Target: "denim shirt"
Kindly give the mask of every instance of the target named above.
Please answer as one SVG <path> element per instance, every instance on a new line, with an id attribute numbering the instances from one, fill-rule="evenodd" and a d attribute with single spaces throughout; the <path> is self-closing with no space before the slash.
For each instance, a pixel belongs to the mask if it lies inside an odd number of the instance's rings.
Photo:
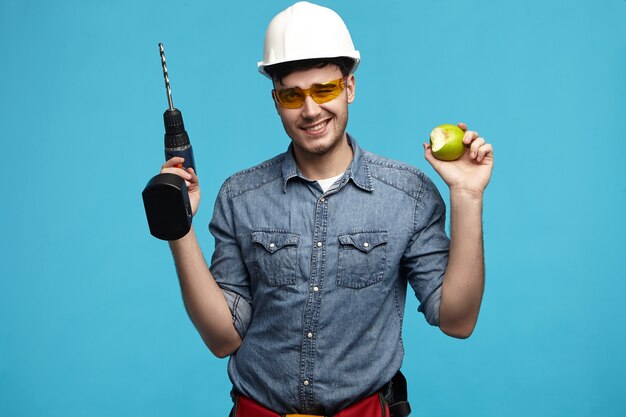
<path id="1" fill-rule="evenodd" d="M 286 152 L 255 167 L 235 174 L 224 183 L 219 193 L 209 228 L 215 239 L 215 248 L 210 269 L 223 292 L 231 309 L 235 327 L 242 339 L 241 347 L 229 358 L 228 371 L 235 390 L 280 413 L 333 414 L 361 398 L 379 390 L 400 369 L 404 352 L 401 334 L 408 281 L 420 303 L 419 309 L 431 325 L 438 325 L 442 281 L 448 258 L 449 240 L 445 232 L 445 204 L 431 180 L 418 169 L 363 151 L 349 135 L 354 158 L 345 173 L 325 194 L 317 182 L 303 177 L 296 164 L 291 145 Z"/>

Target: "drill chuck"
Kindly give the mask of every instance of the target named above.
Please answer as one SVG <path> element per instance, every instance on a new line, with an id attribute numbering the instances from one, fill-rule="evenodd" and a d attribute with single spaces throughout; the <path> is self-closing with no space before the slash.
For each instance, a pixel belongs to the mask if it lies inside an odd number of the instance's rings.
<path id="1" fill-rule="evenodd" d="M 176 148 L 188 145 L 190 144 L 189 138 L 184 126 L 182 114 L 177 108 L 172 110 L 168 109 L 163 113 L 165 132 L 165 148 Z"/>

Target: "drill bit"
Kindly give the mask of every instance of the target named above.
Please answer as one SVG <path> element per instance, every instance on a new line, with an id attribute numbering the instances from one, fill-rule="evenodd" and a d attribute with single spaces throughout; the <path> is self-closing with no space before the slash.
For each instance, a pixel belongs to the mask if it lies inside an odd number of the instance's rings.
<path id="1" fill-rule="evenodd" d="M 158 44 L 159 47 L 162 66 L 166 89 L 169 107 L 169 110 L 174 110 L 169 80 L 168 73 L 166 65 L 165 55 L 163 46 L 162 42 Z"/>
<path id="2" fill-rule="evenodd" d="M 179 168 L 187 168 L 192 167 L 195 171 L 195 165 L 193 153 L 190 141 L 184 125 L 182 114 L 180 110 L 174 108 L 172 100 L 169 78 L 165 58 L 163 43 L 158 43 L 159 47 L 165 84 L 168 99 L 169 107 L 163 114 L 165 133 L 164 141 L 165 143 L 165 156 L 167 161 L 174 157 L 180 157 L 184 158 L 184 164 L 179 164 Z"/>

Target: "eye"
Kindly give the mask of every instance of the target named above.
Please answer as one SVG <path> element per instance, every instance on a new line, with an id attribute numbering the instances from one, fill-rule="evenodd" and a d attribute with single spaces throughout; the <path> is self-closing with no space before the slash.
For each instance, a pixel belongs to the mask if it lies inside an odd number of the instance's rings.
<path id="1" fill-rule="evenodd" d="M 325 87 L 315 90 L 315 93 L 320 96 L 322 96 L 332 94 L 335 92 L 334 88 L 330 88 L 325 86 Z"/>
<path id="2" fill-rule="evenodd" d="M 297 100 L 301 98 L 302 94 L 298 89 L 290 88 L 279 91 L 279 95 L 282 100 L 287 101 L 292 101 Z"/>
<path id="3" fill-rule="evenodd" d="M 337 96 L 341 93 L 342 89 L 340 85 L 337 81 L 331 81 L 326 83 L 320 84 L 316 84 L 311 87 L 313 94 L 319 98 L 333 98 Z"/>

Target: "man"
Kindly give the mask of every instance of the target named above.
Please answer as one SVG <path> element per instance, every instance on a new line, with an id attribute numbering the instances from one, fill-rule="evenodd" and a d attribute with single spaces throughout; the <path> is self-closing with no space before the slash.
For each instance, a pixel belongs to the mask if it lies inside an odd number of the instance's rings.
<path id="1" fill-rule="evenodd" d="M 434 158 L 428 144 L 424 144 L 425 157 L 450 188 L 451 240 L 445 234 L 445 206 L 433 183 L 418 169 L 364 151 L 346 131 L 349 104 L 354 101 L 356 90 L 354 72 L 361 59 L 341 18 L 331 10 L 300 1 L 272 19 L 266 34 L 264 59 L 258 69 L 272 79 L 275 107 L 291 142 L 287 152 L 230 177 L 219 191 L 210 228 L 216 243 L 210 269 L 203 258 L 193 228 L 184 238 L 170 242 L 187 312 L 210 350 L 219 357 L 230 356 L 228 371 L 233 384 L 234 416 L 291 414 L 381 416 L 390 413 L 380 393 L 399 370 L 403 357 L 401 333 L 407 283 L 413 288 L 427 321 L 452 337 L 467 338 L 476 324 L 484 286 L 484 267 L 482 247 L 482 197 L 493 167 L 492 147 L 461 123 L 468 149 L 459 160 L 445 163 Z M 199 183 L 194 171 L 176 168 L 182 158 L 173 158 L 164 164 L 161 172 L 176 173 L 187 180 L 194 215 L 200 199 Z"/>

